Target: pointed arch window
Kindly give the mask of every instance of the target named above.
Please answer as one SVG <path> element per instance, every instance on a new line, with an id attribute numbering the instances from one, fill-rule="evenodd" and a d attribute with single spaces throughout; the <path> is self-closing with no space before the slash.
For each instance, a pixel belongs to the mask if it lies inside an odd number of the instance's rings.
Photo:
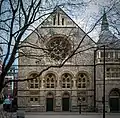
<path id="1" fill-rule="evenodd" d="M 56 84 L 56 78 L 55 74 L 51 73 L 48 73 L 45 77 L 45 87 L 48 88 L 55 88 Z"/>
<path id="2" fill-rule="evenodd" d="M 68 73 L 64 73 L 63 75 L 62 73 L 61 80 L 61 87 L 64 88 L 71 88 L 73 86 L 72 75 Z"/>
<path id="3" fill-rule="evenodd" d="M 87 88 L 89 85 L 89 81 L 90 83 L 88 76 L 84 73 L 78 73 L 77 78 L 76 84 L 77 88 Z"/>
<path id="4" fill-rule="evenodd" d="M 37 75 L 37 73 L 34 73 L 30 74 L 31 75 L 27 78 L 29 79 L 30 78 L 32 79 L 28 80 L 28 87 L 31 89 L 37 89 L 41 87 L 41 82 L 40 77 L 36 77 Z"/>

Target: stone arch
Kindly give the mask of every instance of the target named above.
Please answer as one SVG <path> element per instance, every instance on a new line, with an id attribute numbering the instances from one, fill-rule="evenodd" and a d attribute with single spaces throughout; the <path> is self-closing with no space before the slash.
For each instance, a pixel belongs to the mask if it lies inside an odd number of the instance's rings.
<path id="1" fill-rule="evenodd" d="M 64 70 L 61 74 L 61 75 L 65 73 L 69 73 L 72 77 L 73 79 L 74 75 L 71 71 L 67 70 L 65 72 Z"/>
<path id="2" fill-rule="evenodd" d="M 27 74 L 27 78 L 30 77 L 33 73 L 40 74 L 36 71 L 32 71 Z"/>
<path id="3" fill-rule="evenodd" d="M 88 88 L 90 85 L 90 76 L 88 72 L 84 71 L 79 71 L 76 75 L 76 87 L 79 88 Z"/>
<path id="4" fill-rule="evenodd" d="M 56 77 L 57 79 L 58 77 L 58 76 L 57 72 L 50 70 L 52 71 L 46 71 L 46 74 L 45 72 L 44 77 L 49 73 L 53 73 Z"/>
<path id="5" fill-rule="evenodd" d="M 62 94 L 62 97 L 70 97 L 70 93 L 68 91 L 64 91 Z"/>
<path id="6" fill-rule="evenodd" d="M 36 88 L 40 88 L 41 87 L 41 83 L 42 79 L 41 81 L 40 77 L 34 78 L 35 76 L 39 74 L 37 71 L 30 71 L 32 72 L 28 73 L 27 79 L 32 78 L 33 78 L 35 79 L 31 79 L 27 81 L 28 83 L 28 88 L 33 88 L 31 89 Z"/>
<path id="7" fill-rule="evenodd" d="M 46 94 L 46 98 L 54 98 L 54 93 L 52 91 L 48 91 Z"/>
<path id="8" fill-rule="evenodd" d="M 120 89 L 116 88 L 114 88 L 110 91 L 109 96 L 109 102 L 110 112 L 119 112 L 120 110 Z"/>
<path id="9" fill-rule="evenodd" d="M 110 91 L 109 96 L 116 95 L 120 96 L 120 89 L 116 88 L 114 88 Z"/>
<path id="10" fill-rule="evenodd" d="M 45 88 L 55 88 L 57 85 L 57 74 L 53 71 L 48 71 L 44 76 L 44 82 Z"/>
<path id="11" fill-rule="evenodd" d="M 74 74 L 73 76 L 72 72 L 68 71 L 64 71 L 61 75 L 60 77 L 60 81 L 59 79 L 61 87 L 64 88 L 72 88 L 73 86 L 73 80 Z"/>
<path id="12" fill-rule="evenodd" d="M 49 41 L 49 40 L 53 39 L 57 37 L 59 37 L 66 38 L 68 41 L 69 39 L 69 41 L 72 45 L 72 40 L 70 39 L 71 38 L 64 34 L 55 34 L 51 36 L 48 38 L 48 43 Z"/>

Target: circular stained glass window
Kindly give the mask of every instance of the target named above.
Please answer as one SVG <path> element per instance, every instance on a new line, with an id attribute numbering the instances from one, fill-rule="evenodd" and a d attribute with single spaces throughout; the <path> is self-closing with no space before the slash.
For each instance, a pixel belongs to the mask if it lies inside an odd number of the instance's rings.
<path id="1" fill-rule="evenodd" d="M 71 45 L 67 38 L 63 37 L 62 37 L 58 36 L 60 37 L 55 37 L 50 40 L 47 44 L 47 48 L 49 49 L 49 56 L 53 59 L 57 61 L 65 59 L 70 52 L 71 46 Z"/>

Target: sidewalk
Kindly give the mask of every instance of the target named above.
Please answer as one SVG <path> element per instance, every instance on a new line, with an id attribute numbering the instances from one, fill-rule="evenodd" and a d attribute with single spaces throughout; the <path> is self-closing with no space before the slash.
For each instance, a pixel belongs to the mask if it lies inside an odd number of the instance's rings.
<path id="1" fill-rule="evenodd" d="M 78 113 L 80 112 L 25 112 L 25 115 L 102 115 L 103 113 L 89 112 L 81 112 L 81 114 Z M 104 113 L 107 115 L 113 114 L 116 115 L 120 115 L 120 113 Z"/>
<path id="2" fill-rule="evenodd" d="M 26 115 L 80 115 L 79 112 L 25 112 Z M 101 115 L 102 113 L 88 112 L 81 112 L 81 115 L 93 115 L 93 114 L 97 115 Z"/>

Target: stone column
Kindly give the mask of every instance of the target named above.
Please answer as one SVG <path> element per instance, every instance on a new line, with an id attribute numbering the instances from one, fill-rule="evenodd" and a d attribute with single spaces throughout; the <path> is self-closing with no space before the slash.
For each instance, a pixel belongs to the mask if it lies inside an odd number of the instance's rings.
<path id="1" fill-rule="evenodd" d="M 76 77 L 73 81 L 73 88 L 76 88 Z"/>
<path id="2" fill-rule="evenodd" d="M 60 88 L 60 79 L 58 79 L 57 82 L 57 88 Z"/>

